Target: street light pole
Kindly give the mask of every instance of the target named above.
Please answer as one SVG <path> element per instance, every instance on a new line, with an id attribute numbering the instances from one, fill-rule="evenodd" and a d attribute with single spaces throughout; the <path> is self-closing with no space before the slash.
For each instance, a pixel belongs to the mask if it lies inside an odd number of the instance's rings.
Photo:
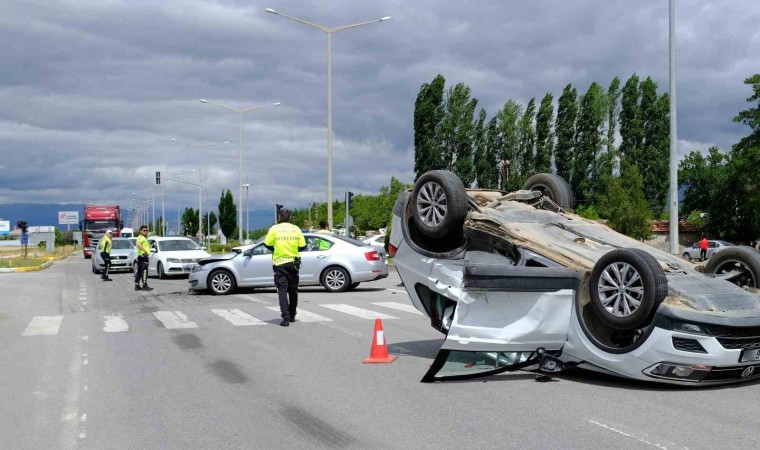
<path id="1" fill-rule="evenodd" d="M 332 127 L 332 90 L 331 49 L 331 39 L 333 33 L 347 29 L 354 28 L 384 21 L 391 19 L 390 15 L 379 19 L 343 26 L 330 28 L 312 23 L 307 21 L 278 12 L 271 8 L 266 8 L 265 12 L 283 17 L 321 31 L 327 33 L 327 82 L 328 86 L 327 93 L 328 111 L 327 124 L 328 128 L 327 133 L 327 142 L 328 146 L 327 153 L 328 160 L 327 181 L 328 185 L 327 192 L 328 193 L 327 204 L 328 223 L 331 228 L 333 224 L 332 185 L 333 173 L 332 142 L 333 138 Z"/>
<path id="2" fill-rule="evenodd" d="M 669 72 L 670 122 L 670 186 L 669 190 L 670 206 L 670 253 L 675 255 L 679 254 L 678 205 L 679 201 L 678 196 L 677 153 L 677 130 L 676 91 L 675 68 L 675 0 L 670 0 L 669 5 Z"/>
<path id="3" fill-rule="evenodd" d="M 242 160 L 243 136 L 242 132 L 243 124 L 242 120 L 245 113 L 261 109 L 270 106 L 279 106 L 281 102 L 276 102 L 272 104 L 264 105 L 246 109 L 237 109 L 229 107 L 203 99 L 201 99 L 200 102 L 214 105 L 227 110 L 235 112 L 239 115 L 239 189 L 238 212 L 238 219 L 239 241 L 242 241 L 242 229 L 243 225 L 242 214 L 242 184 L 243 186 L 242 175 L 243 171 L 242 164 Z"/>
<path id="4" fill-rule="evenodd" d="M 246 233 L 245 237 L 247 241 L 249 239 L 250 227 L 249 229 L 250 224 L 249 217 L 250 212 L 249 203 L 249 188 L 251 185 L 250 183 L 249 183 L 242 184 L 246 191 L 246 198 L 245 202 L 246 212 Z"/>

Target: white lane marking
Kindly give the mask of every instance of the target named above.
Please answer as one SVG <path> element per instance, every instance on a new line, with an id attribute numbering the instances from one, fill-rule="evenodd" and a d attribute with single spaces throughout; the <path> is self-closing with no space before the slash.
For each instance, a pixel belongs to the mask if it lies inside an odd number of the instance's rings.
<path id="1" fill-rule="evenodd" d="M 412 305 L 395 302 L 377 302 L 371 304 L 402 311 L 418 315 L 424 315 L 420 312 Z"/>
<path id="2" fill-rule="evenodd" d="M 237 326 L 266 325 L 267 323 L 252 316 L 238 309 L 213 309 L 210 311 Z"/>
<path id="3" fill-rule="evenodd" d="M 153 313 L 156 318 L 168 329 L 174 329 L 195 328 L 199 327 L 195 322 L 189 321 L 186 315 L 179 311 L 158 311 Z"/>
<path id="4" fill-rule="evenodd" d="M 398 290 L 394 289 L 386 288 L 386 290 L 398 293 L 408 294 L 409 293 L 405 290 Z"/>
<path id="5" fill-rule="evenodd" d="M 108 332 L 124 332 L 129 331 L 129 326 L 122 314 L 117 314 L 115 315 L 108 315 L 104 316 L 105 323 L 104 324 L 103 331 Z"/>
<path id="6" fill-rule="evenodd" d="M 365 319 L 373 320 L 377 318 L 384 319 L 398 319 L 397 317 L 385 314 L 344 304 L 321 304 L 320 306 L 337 311 L 358 317 Z"/>
<path id="7" fill-rule="evenodd" d="M 36 316 L 31 321 L 22 334 L 22 336 L 41 335 L 56 335 L 62 322 L 63 316 Z"/>
<path id="8" fill-rule="evenodd" d="M 271 305 L 274 303 L 273 302 L 261 299 L 258 298 L 251 295 L 239 294 L 238 294 L 234 296 L 236 297 L 246 301 L 263 305 Z"/>
<path id="9" fill-rule="evenodd" d="M 85 413 L 81 415 L 80 422 L 85 422 L 87 419 L 87 414 Z"/>
<path id="10" fill-rule="evenodd" d="M 586 419 L 588 422 L 626 437 L 634 439 L 640 442 L 663 450 L 667 450 L 673 448 L 677 448 L 688 449 L 688 447 L 679 446 L 674 443 L 661 443 L 651 442 L 650 438 L 646 433 L 633 431 L 629 430 L 625 431 L 619 430 L 625 426 L 614 424 L 614 427 L 590 419 Z"/>
<path id="11" fill-rule="evenodd" d="M 333 319 L 314 313 L 298 308 L 296 316 L 297 321 L 302 322 L 326 322 L 333 321 Z M 280 313 L 280 308 L 276 306 L 267 307 L 267 309 Z"/>

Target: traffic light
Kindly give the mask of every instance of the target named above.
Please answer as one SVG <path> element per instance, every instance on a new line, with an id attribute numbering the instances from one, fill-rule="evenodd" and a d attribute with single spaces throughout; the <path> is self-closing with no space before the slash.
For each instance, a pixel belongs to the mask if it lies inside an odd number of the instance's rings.
<path id="1" fill-rule="evenodd" d="M 160 171 L 156 171 L 156 184 L 160 184 Z"/>
<path id="2" fill-rule="evenodd" d="M 349 191 L 347 193 L 347 209 L 350 210 L 352 206 L 352 199 L 354 195 L 354 193 Z"/>

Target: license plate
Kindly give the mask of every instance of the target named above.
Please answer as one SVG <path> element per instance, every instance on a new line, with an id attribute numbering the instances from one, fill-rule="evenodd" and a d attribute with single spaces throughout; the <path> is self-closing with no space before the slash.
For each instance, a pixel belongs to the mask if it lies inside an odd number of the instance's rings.
<path id="1" fill-rule="evenodd" d="M 184 264 L 183 266 L 184 270 L 192 270 L 192 269 L 196 264 L 192 263 L 194 264 Z"/>
<path id="2" fill-rule="evenodd" d="M 741 355 L 740 362 L 751 362 L 760 361 L 760 349 L 744 349 Z"/>

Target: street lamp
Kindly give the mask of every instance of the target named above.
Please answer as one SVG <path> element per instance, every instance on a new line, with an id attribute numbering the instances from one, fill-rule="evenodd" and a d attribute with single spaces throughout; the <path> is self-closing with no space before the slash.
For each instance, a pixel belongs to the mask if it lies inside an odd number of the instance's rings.
<path id="1" fill-rule="evenodd" d="M 171 141 L 180 143 L 188 146 L 195 149 L 199 151 L 199 165 L 198 176 L 199 184 L 203 184 L 202 175 L 202 166 L 200 163 L 200 155 L 201 151 L 207 148 L 212 147 L 220 144 L 216 143 L 202 145 L 200 144 L 192 144 L 179 139 L 172 138 Z M 199 186 L 199 225 L 202 223 L 202 200 L 201 189 Z M 201 236 L 201 241 L 204 241 L 203 237 L 202 226 L 199 226 Z M 222 143 L 225 144 L 229 143 L 229 140 Z M 210 229 L 206 231 L 210 233 Z"/>
<path id="2" fill-rule="evenodd" d="M 242 184 L 243 186 L 242 175 L 243 171 L 242 164 L 242 147 L 243 143 L 242 136 L 242 119 L 244 114 L 253 111 L 265 108 L 271 106 L 278 106 L 282 103 L 278 102 L 271 104 L 254 107 L 246 109 L 236 109 L 203 99 L 201 99 L 200 102 L 214 105 L 227 110 L 237 113 L 239 116 L 239 198 L 238 219 L 239 239 L 242 243 Z"/>
<path id="3" fill-rule="evenodd" d="M 328 150 L 328 170 L 327 179 L 328 188 L 327 211 L 328 216 L 327 220 L 330 227 L 333 225 L 332 184 L 333 175 L 332 160 L 332 90 L 331 49 L 331 42 L 332 34 L 339 31 L 385 21 L 392 18 L 387 16 L 377 19 L 359 23 L 331 28 L 319 25 L 294 17 L 278 12 L 271 8 L 266 8 L 265 12 L 278 15 L 321 31 L 327 33 L 327 52 L 328 106 L 327 118 L 328 124 L 327 138 Z"/>
<path id="4" fill-rule="evenodd" d="M 162 206 L 161 204 L 162 212 L 162 236 L 166 236 L 167 230 L 167 222 L 165 214 L 164 189 L 166 183 L 162 183 L 161 186 Z M 195 169 L 191 169 L 187 171 L 181 172 L 172 172 L 168 171 L 166 167 L 164 167 L 163 173 L 174 175 L 180 177 L 184 174 L 190 173 L 195 171 Z M 170 179 L 165 181 L 171 181 Z M 179 213 L 178 215 L 178 221 L 179 219 Z"/>
<path id="5" fill-rule="evenodd" d="M 669 107 L 670 129 L 670 160 L 669 164 L 670 174 L 669 199 L 670 205 L 670 225 L 669 229 L 670 249 L 670 253 L 676 255 L 680 254 L 678 242 L 678 227 L 679 223 L 678 216 L 678 184 L 677 171 L 678 167 L 677 154 L 677 127 L 675 61 L 675 0 L 670 0 L 669 5 L 669 93 L 670 103 Z"/>
<path id="6" fill-rule="evenodd" d="M 249 188 L 251 185 L 250 183 L 246 183 L 242 185 L 246 190 L 246 242 L 249 238 L 250 228 L 250 222 L 249 217 L 250 211 L 248 198 Z"/>

